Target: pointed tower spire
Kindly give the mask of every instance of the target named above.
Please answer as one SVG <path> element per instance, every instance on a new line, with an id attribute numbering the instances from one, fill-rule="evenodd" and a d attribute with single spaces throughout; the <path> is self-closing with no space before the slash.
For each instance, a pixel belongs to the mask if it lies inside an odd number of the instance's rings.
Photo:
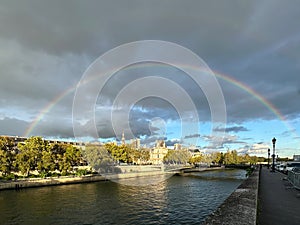
<path id="1" fill-rule="evenodd" d="M 122 140 L 121 138 L 122 145 L 125 145 L 125 139 L 124 130 L 122 134 Z"/>

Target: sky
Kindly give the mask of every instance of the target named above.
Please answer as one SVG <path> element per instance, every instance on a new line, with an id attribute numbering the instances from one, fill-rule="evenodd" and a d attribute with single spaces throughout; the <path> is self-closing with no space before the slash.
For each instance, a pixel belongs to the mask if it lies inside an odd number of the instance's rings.
<path id="1" fill-rule="evenodd" d="M 53 139 L 60 139 L 100 141 L 119 140 L 123 131 L 127 139 L 140 138 L 143 145 L 152 146 L 157 139 L 164 139 L 169 147 L 178 142 L 186 146 L 193 145 L 205 151 L 225 151 L 235 149 L 240 153 L 267 157 L 267 148 L 272 149 L 272 138 L 276 137 L 276 155 L 283 157 L 300 154 L 300 26 L 300 1 L 260 0 L 247 1 L 231 0 L 226 1 L 180 0 L 80 1 L 35 1 L 31 0 L 17 1 L 4 1 L 0 0 L 0 135 L 32 136 L 37 135 Z M 111 74 L 101 68 L 108 68 L 114 64 L 137 57 L 151 58 L 160 56 L 176 57 L 177 67 L 162 61 L 132 63 L 123 67 Z M 155 40 L 160 44 L 164 42 L 160 48 L 150 48 L 135 46 L 125 54 L 121 54 L 122 47 L 129 43 L 139 43 L 146 40 Z M 201 59 L 198 68 L 192 67 L 189 60 L 179 49 L 186 49 Z M 109 53 L 115 53 L 117 58 L 108 59 Z M 174 44 L 170 50 L 168 42 Z M 190 76 L 185 68 L 195 76 Z M 103 80 L 106 75 L 110 78 Z"/>

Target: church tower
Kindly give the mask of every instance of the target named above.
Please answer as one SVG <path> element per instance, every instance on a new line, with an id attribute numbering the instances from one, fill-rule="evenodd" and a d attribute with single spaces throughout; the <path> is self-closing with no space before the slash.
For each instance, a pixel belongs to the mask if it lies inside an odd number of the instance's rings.
<path id="1" fill-rule="evenodd" d="M 123 130 L 122 137 L 121 141 L 122 145 L 125 145 L 125 137 L 124 132 Z"/>

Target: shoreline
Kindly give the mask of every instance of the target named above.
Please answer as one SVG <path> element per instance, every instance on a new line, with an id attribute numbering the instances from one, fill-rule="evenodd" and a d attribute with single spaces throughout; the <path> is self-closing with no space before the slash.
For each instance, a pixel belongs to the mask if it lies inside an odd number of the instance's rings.
<path id="1" fill-rule="evenodd" d="M 257 167 L 250 176 L 241 183 L 238 187 L 220 206 L 201 223 L 201 225 L 220 225 L 225 224 L 238 225 L 242 224 L 249 225 L 256 225 L 257 217 L 259 179 L 260 171 Z"/>
<path id="2" fill-rule="evenodd" d="M 0 181 L 0 191 L 3 190 L 20 190 L 25 188 L 42 187 L 49 186 L 66 185 L 71 184 L 86 183 L 102 181 L 108 180 L 103 177 L 104 176 L 98 175 L 86 175 L 88 176 L 74 177 L 67 176 L 63 177 L 59 177 L 39 178 L 26 178 L 10 181 Z"/>
<path id="3" fill-rule="evenodd" d="M 203 168 L 187 169 L 182 172 L 167 172 L 160 170 L 156 170 L 137 171 L 127 172 L 116 174 L 108 174 L 104 176 L 99 174 L 95 175 L 88 175 L 76 177 L 76 176 L 55 177 L 39 178 L 22 178 L 17 180 L 7 181 L 0 181 L 0 190 L 20 190 L 26 188 L 42 187 L 49 186 L 53 186 L 75 184 L 86 183 L 106 181 L 111 181 L 124 180 L 134 178 L 142 177 L 159 176 L 166 175 L 171 176 L 175 175 L 184 176 L 188 176 L 192 172 L 200 172 L 227 169 L 223 167 L 214 167 L 212 168 Z"/>
<path id="4" fill-rule="evenodd" d="M 126 180 L 126 179 L 142 177 L 167 175 L 171 176 L 175 175 L 175 172 L 153 171 L 146 171 L 142 172 L 131 172 L 116 174 L 109 174 L 104 176 L 99 174 L 100 175 L 87 175 L 79 177 L 73 176 L 58 177 L 38 178 L 24 178 L 16 180 L 8 181 L 0 181 L 0 190 L 20 190 L 26 188 L 42 187 L 49 186 L 53 186 L 73 184 L 87 183 L 96 182 L 107 181 Z"/>

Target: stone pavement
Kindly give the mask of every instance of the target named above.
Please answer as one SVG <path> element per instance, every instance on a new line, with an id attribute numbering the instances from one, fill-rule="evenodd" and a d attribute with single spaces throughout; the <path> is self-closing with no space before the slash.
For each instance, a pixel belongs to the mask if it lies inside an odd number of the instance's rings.
<path id="1" fill-rule="evenodd" d="M 279 172 L 271 172 L 265 167 L 263 167 L 260 174 L 258 207 L 257 216 L 258 216 L 257 225 L 300 225 L 300 191 L 295 189 L 286 179 L 287 175 L 285 175 Z"/>

